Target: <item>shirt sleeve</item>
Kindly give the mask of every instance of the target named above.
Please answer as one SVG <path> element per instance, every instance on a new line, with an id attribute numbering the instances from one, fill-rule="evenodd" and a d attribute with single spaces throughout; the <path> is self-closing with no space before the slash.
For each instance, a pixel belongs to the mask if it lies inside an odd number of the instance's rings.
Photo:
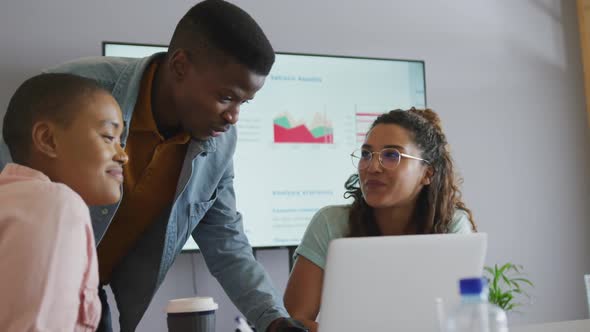
<path id="1" fill-rule="evenodd" d="M 473 233 L 473 227 L 469 219 L 469 217 L 466 211 L 458 209 L 454 214 L 452 222 L 449 224 L 448 233 L 465 234 Z"/>
<path id="2" fill-rule="evenodd" d="M 217 188 L 217 198 L 202 220 L 198 224 L 192 234 L 200 249 L 204 259 L 211 273 L 219 282 L 228 296 L 236 306 L 251 322 L 255 323 L 257 331 L 265 331 L 272 321 L 281 317 L 288 317 L 288 313 L 284 307 L 281 299 L 271 282 L 270 278 L 260 263 L 255 260 L 252 249 L 244 232 L 241 214 L 236 211 L 236 204 L 233 186 L 233 165 L 230 163 Z"/>
<path id="3" fill-rule="evenodd" d="M 11 326 L 6 330 L 17 331 L 79 331 L 79 316 L 81 308 L 81 295 L 85 287 L 84 282 L 85 278 L 94 282 L 97 275 L 95 256 L 89 256 L 89 242 L 93 246 L 93 238 L 88 209 L 79 196 L 64 186 L 60 186 L 55 190 L 49 192 L 43 203 L 39 202 L 38 208 L 43 209 L 43 218 L 31 220 L 25 212 L 18 221 L 9 223 L 8 227 L 2 230 L 2 244 L 0 250 L 11 252 L 7 264 L 11 270 L 4 277 L 8 279 L 2 282 L 8 289 L 8 294 L 3 292 L 3 301 L 9 301 L 11 305 L 4 314 L 8 321 L 0 322 L 0 326 Z M 90 322 L 89 327 L 95 328 L 98 320 Z"/>
<path id="4" fill-rule="evenodd" d="M 305 232 L 302 240 L 295 252 L 295 258 L 302 256 L 306 258 L 322 269 L 325 269 L 328 247 L 330 239 L 330 234 L 328 226 L 328 218 L 326 215 L 325 208 L 320 210 L 314 215 Z"/>

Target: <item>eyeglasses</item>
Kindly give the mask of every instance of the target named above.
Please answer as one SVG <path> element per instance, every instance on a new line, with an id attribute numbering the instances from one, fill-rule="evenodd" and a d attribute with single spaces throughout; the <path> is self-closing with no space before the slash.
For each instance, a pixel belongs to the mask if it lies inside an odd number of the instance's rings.
<path id="1" fill-rule="evenodd" d="M 398 166 L 400 162 L 402 157 L 410 159 L 418 160 L 430 164 L 430 162 L 424 159 L 402 153 L 396 149 L 392 148 L 385 148 L 380 151 L 376 152 L 372 152 L 368 150 L 364 149 L 355 150 L 351 155 L 352 162 L 355 168 L 359 170 L 363 170 L 367 168 L 371 165 L 372 159 L 374 154 L 377 154 L 379 157 L 379 162 L 382 167 L 386 169 L 394 169 Z"/>

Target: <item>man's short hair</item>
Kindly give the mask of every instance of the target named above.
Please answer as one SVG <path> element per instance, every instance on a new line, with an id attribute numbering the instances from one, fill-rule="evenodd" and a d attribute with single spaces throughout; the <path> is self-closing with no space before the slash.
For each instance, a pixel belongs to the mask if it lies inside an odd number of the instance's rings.
<path id="1" fill-rule="evenodd" d="M 179 48 L 198 53 L 198 57 L 203 55 L 211 57 L 225 56 L 245 66 L 250 70 L 261 75 L 268 75 L 275 60 L 275 53 L 269 41 L 260 27 L 250 15 L 238 7 L 228 2 L 221 0 L 205 0 L 192 7 L 178 23 L 170 43 L 170 54 Z"/>
<path id="2" fill-rule="evenodd" d="M 71 123 L 77 110 L 76 106 L 83 107 L 82 99 L 90 96 L 99 91 L 109 93 L 93 80 L 70 74 L 52 73 L 50 74 L 41 74 L 28 79 L 20 85 L 10 100 L 4 119 L 2 134 L 14 162 L 26 165 L 29 158 L 32 142 L 32 128 L 35 122 L 42 120 L 53 121 L 60 125 L 66 126 Z"/>

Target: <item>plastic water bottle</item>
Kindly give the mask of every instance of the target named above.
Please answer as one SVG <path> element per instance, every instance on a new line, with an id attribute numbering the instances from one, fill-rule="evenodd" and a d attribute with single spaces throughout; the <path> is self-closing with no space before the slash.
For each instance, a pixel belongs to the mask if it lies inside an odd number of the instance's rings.
<path id="1" fill-rule="evenodd" d="M 495 305 L 488 302 L 488 295 L 487 280 L 483 278 L 469 278 L 460 280 L 460 286 L 461 302 L 457 308 L 449 315 L 446 324 L 446 332 L 508 332 L 506 313 L 502 309 Z"/>

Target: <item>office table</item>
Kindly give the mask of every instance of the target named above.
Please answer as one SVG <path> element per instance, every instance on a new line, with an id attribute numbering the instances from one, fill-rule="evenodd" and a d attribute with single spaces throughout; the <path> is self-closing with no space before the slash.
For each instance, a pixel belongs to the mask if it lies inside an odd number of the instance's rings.
<path id="1" fill-rule="evenodd" d="M 514 327 L 509 328 L 510 332 L 590 332 L 590 319 L 588 320 L 582 320 L 568 321 L 547 323 L 522 326 Z"/>

